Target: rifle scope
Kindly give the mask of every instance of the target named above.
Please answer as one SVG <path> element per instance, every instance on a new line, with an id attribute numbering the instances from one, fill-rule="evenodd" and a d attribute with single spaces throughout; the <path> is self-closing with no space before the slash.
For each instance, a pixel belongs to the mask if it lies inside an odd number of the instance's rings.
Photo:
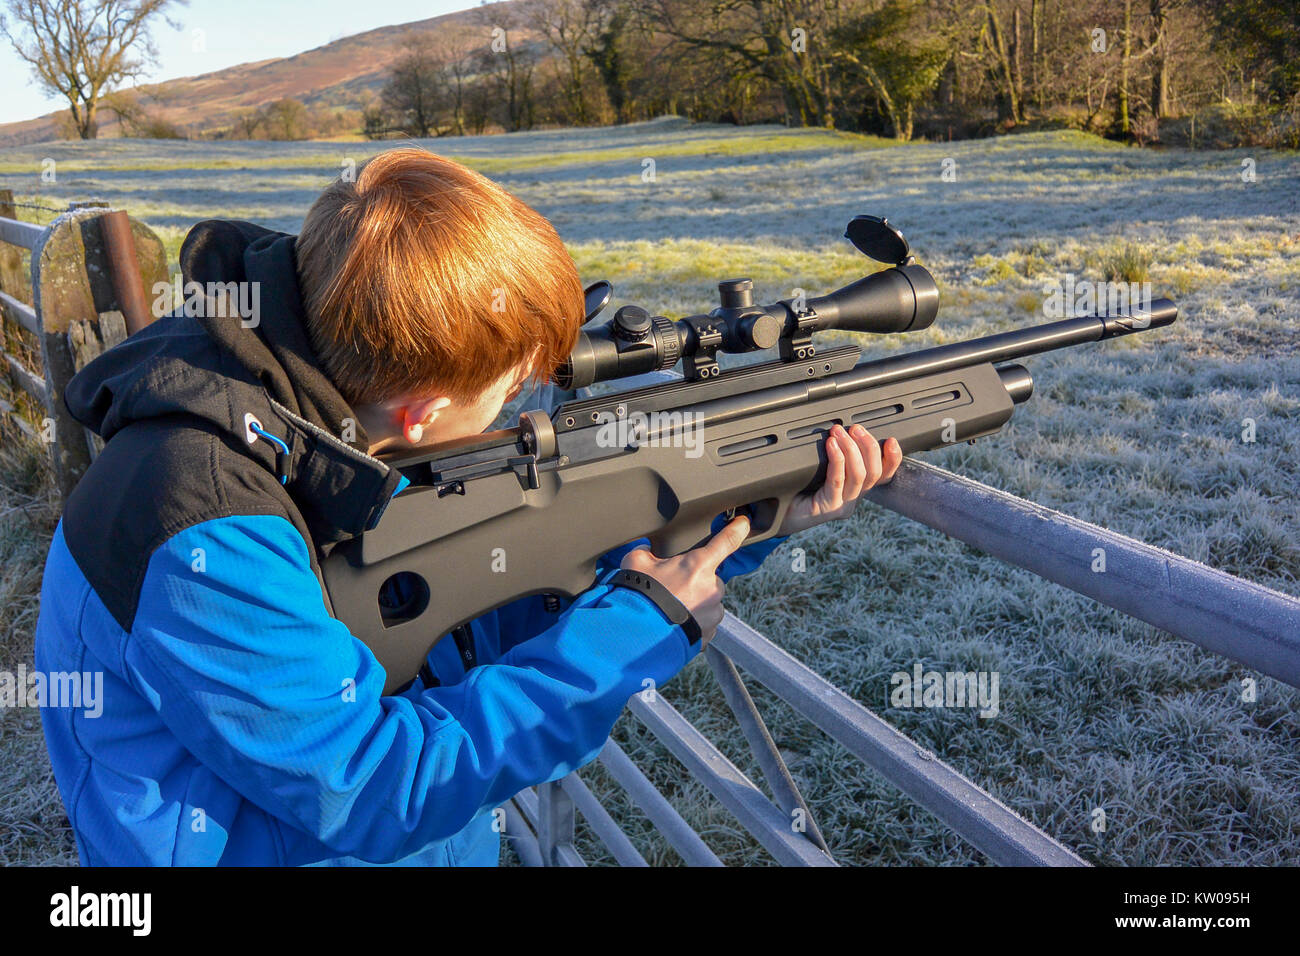
<path id="1" fill-rule="evenodd" d="M 915 264 L 903 235 L 883 218 L 858 215 L 844 233 L 862 253 L 878 261 L 895 263 L 892 267 L 864 277 L 827 295 L 812 298 L 792 297 L 764 307 L 753 303 L 753 284 L 747 277 L 718 283 L 721 305 L 711 312 L 674 321 L 634 305 L 623 305 L 607 324 L 583 330 L 569 358 L 555 373 L 555 382 L 563 389 L 576 389 L 600 382 L 672 367 L 681 359 L 687 381 L 718 376 L 717 352 L 741 353 L 778 347 L 783 361 L 802 361 L 814 355 L 811 334 L 829 329 L 886 334 L 924 329 L 933 323 L 938 307 L 938 289 L 929 271 Z M 598 282 L 587 289 L 587 320 L 591 320 L 607 303 L 612 289 L 608 282 Z"/>

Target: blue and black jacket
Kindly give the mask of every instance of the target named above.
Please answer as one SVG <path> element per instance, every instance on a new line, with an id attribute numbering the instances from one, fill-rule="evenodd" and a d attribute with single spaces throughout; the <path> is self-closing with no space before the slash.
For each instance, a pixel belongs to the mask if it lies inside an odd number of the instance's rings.
<path id="1" fill-rule="evenodd" d="M 374 526 L 404 478 L 365 452 L 368 442 L 349 407 L 318 366 L 303 330 L 292 237 L 243 222 L 207 221 L 190 231 L 180 256 L 187 282 L 260 282 L 260 317 L 255 328 L 235 317 L 168 315 L 93 361 L 71 381 L 64 398 L 73 415 L 107 441 L 103 450 L 69 499 L 46 561 L 36 639 L 37 670 L 103 674 L 102 712 L 47 706 L 41 716 L 55 775 L 85 865 L 328 864 L 373 863 L 496 864 L 499 848 L 491 811 L 524 787 L 558 778 L 595 757 L 631 694 L 672 678 L 699 650 L 647 595 L 608 583 L 631 544 L 605 556 L 597 585 L 555 613 L 538 597 L 521 600 L 476 619 L 459 639 L 437 642 L 422 678 L 397 695 L 383 696 L 385 674 L 368 649 L 331 615 L 318 564 L 329 548 Z M 771 539 L 731 555 L 718 572 L 725 579 L 754 569 L 779 541 Z M 244 421 L 251 413 L 268 436 L 249 441 Z"/>

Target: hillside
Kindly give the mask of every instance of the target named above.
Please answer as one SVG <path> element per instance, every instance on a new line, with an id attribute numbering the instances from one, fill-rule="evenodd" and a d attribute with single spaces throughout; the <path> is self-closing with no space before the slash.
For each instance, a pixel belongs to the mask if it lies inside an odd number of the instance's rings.
<path id="1" fill-rule="evenodd" d="M 387 26 L 346 37 L 296 55 L 242 64 L 209 73 L 140 86 L 141 92 L 158 101 L 150 111 L 183 129 L 195 133 L 230 125 L 238 110 L 259 107 L 282 98 L 294 98 L 308 104 L 359 109 L 368 97 L 383 85 L 387 70 L 400 54 L 402 37 L 408 32 L 442 32 L 458 29 L 481 29 L 481 10 L 470 9 L 419 21 Z M 0 125 L 0 147 L 30 144 L 59 139 L 56 111 L 31 120 Z M 106 114 L 101 121 L 101 138 L 117 137 L 117 124 Z"/>

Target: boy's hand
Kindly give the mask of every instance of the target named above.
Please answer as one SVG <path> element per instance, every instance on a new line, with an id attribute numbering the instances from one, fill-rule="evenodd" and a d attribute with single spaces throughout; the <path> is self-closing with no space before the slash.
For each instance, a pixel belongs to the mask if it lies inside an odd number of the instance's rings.
<path id="1" fill-rule="evenodd" d="M 792 502 L 777 533 L 782 537 L 852 513 L 863 493 L 878 484 L 891 481 L 902 460 L 901 448 L 895 438 L 888 438 L 882 447 L 862 425 L 855 425 L 848 431 L 836 423 L 826 441 L 828 461 L 825 483 L 818 491 L 796 497 Z"/>
<path id="2" fill-rule="evenodd" d="M 648 574 L 667 588 L 693 615 L 701 631 L 701 646 L 708 645 L 724 615 L 722 600 L 725 585 L 716 572 L 722 562 L 741 547 L 750 530 L 749 519 L 744 516 L 737 516 L 703 545 L 669 558 L 659 559 L 644 547 L 627 552 L 621 563 L 621 568 Z"/>

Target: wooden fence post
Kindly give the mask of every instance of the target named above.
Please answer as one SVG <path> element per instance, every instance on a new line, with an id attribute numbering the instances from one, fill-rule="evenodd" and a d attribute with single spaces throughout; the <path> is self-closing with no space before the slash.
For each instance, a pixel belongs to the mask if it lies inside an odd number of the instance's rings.
<path id="1" fill-rule="evenodd" d="M 52 451 L 58 484 L 65 500 L 87 469 L 100 444 L 69 414 L 63 401 L 64 391 L 72 376 L 99 353 L 127 337 L 127 328 L 117 286 L 129 289 L 131 282 L 113 278 L 110 251 L 104 235 L 103 218 L 112 214 L 105 206 L 77 203 L 55 220 L 41 245 L 32 253 L 32 281 L 34 302 L 41 322 L 40 342 L 47 389 L 48 412 L 55 424 L 56 441 Z M 134 245 L 133 256 L 142 284 L 148 288 L 167 279 L 167 264 L 161 240 L 144 225 L 131 221 L 129 233 Z M 138 301 L 133 318 L 138 322 Z"/>

